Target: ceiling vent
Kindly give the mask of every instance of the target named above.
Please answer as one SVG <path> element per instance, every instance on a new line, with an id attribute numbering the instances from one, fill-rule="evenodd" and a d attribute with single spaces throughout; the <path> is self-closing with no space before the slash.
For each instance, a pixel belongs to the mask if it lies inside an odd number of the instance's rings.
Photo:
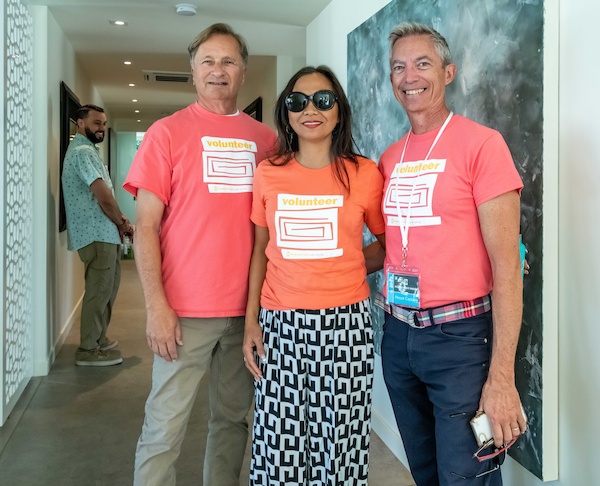
<path id="1" fill-rule="evenodd" d="M 192 81 L 192 77 L 191 73 L 181 72 L 159 71 L 154 71 L 144 70 L 143 72 L 145 81 L 150 82 L 160 82 L 183 83 L 189 83 Z"/>

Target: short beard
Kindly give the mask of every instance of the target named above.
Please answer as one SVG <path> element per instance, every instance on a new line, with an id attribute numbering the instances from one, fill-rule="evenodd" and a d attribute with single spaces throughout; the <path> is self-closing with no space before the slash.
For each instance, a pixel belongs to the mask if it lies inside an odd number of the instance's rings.
<path id="1" fill-rule="evenodd" d="M 101 143 L 104 139 L 104 132 L 102 132 L 102 138 L 98 138 L 95 134 L 95 133 L 90 130 L 86 127 L 85 130 L 87 138 L 94 144 Z"/>

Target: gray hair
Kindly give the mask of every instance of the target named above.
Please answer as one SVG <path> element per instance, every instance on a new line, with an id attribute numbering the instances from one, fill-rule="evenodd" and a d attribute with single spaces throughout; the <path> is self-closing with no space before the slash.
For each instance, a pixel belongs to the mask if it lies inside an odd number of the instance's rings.
<path id="1" fill-rule="evenodd" d="M 389 36 L 390 46 L 390 52 L 391 52 L 396 41 L 404 37 L 422 35 L 429 36 L 435 46 L 436 50 L 442 61 L 442 67 L 445 67 L 452 62 L 450 49 L 445 38 L 438 32 L 434 29 L 426 25 L 414 22 L 408 22 L 397 25 L 391 32 Z"/>
<path id="2" fill-rule="evenodd" d="M 188 51 L 190 56 L 190 62 L 193 68 L 195 56 L 199 47 L 211 37 L 217 35 L 232 36 L 238 43 L 240 52 L 244 65 L 247 65 L 248 61 L 248 48 L 245 39 L 234 31 L 228 24 L 222 23 L 215 23 L 198 34 L 188 47 Z"/>

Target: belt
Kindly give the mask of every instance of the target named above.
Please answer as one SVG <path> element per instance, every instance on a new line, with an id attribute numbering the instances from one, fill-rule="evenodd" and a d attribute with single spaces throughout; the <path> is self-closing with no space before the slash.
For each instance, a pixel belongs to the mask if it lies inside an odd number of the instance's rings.
<path id="1" fill-rule="evenodd" d="M 452 322 L 458 320 L 480 315 L 491 310 L 491 299 L 489 295 L 469 301 L 458 302 L 439 307 L 424 309 L 410 309 L 387 303 L 383 295 L 378 294 L 374 303 L 399 320 L 414 328 L 425 328 L 435 325 Z"/>

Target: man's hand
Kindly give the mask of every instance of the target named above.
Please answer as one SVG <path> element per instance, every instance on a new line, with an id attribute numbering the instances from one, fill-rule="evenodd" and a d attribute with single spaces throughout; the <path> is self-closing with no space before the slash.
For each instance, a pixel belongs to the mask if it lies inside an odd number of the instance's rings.
<path id="1" fill-rule="evenodd" d="M 136 263 L 146 302 L 147 316 L 146 336 L 149 347 L 157 355 L 168 361 L 175 361 L 178 357 L 176 346 L 182 344 L 182 335 L 179 320 L 169 303 L 164 290 L 162 276 L 162 258 L 160 246 L 160 226 L 164 209 L 164 205 L 158 197 L 149 191 L 139 189 L 137 195 L 137 224 Z"/>
<path id="2" fill-rule="evenodd" d="M 183 343 L 180 323 L 178 317 L 170 307 L 164 307 L 157 310 L 148 310 L 147 315 L 146 335 L 148 344 L 151 350 L 157 355 L 168 361 L 176 361 L 178 357 L 177 350 L 177 345 L 182 345 Z"/>
<path id="3" fill-rule="evenodd" d="M 479 409 L 485 412 L 490 421 L 494 438 L 495 446 L 499 447 L 526 432 L 527 426 L 527 421 L 523 411 L 520 399 L 513 379 L 506 377 L 494 377 L 490 375 L 483 388 Z"/>
<path id="4" fill-rule="evenodd" d="M 258 355 L 261 360 L 266 360 L 266 355 L 263 342 L 262 329 L 258 321 L 258 317 L 260 308 L 260 300 L 261 290 L 265 279 L 267 263 L 266 250 L 269 240 L 269 232 L 267 227 L 255 225 L 255 237 L 249 272 L 249 284 L 248 301 L 246 311 L 244 340 L 242 348 L 246 367 L 251 373 L 256 381 L 262 379 L 262 374 L 255 361 L 254 352 Z"/>
<path id="5" fill-rule="evenodd" d="M 124 236 L 129 234 L 131 242 L 133 243 L 134 233 L 134 227 L 126 217 L 122 215 L 123 222 L 119 225 L 117 225 L 117 227 L 121 241 L 122 243 L 124 240 Z"/>

